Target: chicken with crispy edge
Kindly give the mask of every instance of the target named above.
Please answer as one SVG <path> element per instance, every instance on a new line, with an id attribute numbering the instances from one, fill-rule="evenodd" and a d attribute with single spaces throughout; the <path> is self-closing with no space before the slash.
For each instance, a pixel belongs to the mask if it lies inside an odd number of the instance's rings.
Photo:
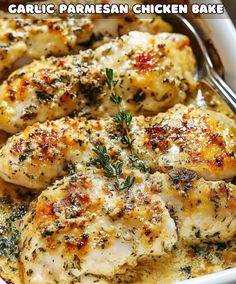
<path id="1" fill-rule="evenodd" d="M 156 172 L 152 175 L 142 173 L 131 165 L 122 168 L 117 182 L 117 177 L 108 177 L 106 167 L 87 167 L 73 175 L 58 181 L 47 190 L 42 193 L 36 201 L 32 203 L 31 209 L 23 219 L 21 226 L 20 248 L 21 252 L 20 258 L 24 277 L 24 283 L 38 283 L 42 282 L 46 284 L 59 283 L 89 283 L 87 277 L 96 276 L 112 278 L 117 273 L 121 274 L 125 273 L 127 267 L 137 266 L 137 261 L 165 254 L 169 252 L 179 239 L 193 245 L 202 241 L 215 242 L 227 241 L 233 238 L 236 232 L 236 186 L 222 181 L 213 182 L 200 179 L 194 172 L 187 170 L 171 171 L 169 175 Z M 124 186 L 128 176 L 132 177 L 134 181 L 124 188 L 119 188 L 115 183 Z M 116 170 L 117 161 L 117 152 L 115 156 L 111 156 L 109 162 L 113 163 L 111 167 Z"/>
<path id="2" fill-rule="evenodd" d="M 92 36 L 93 32 L 93 23 L 88 19 L 62 19 L 56 18 L 46 19 L 24 18 L 15 19 L 1 18 L 0 21 L 0 72 L 3 73 L 3 77 L 7 71 L 11 70 L 13 64 L 16 64 L 16 67 L 28 62 L 31 59 L 38 59 L 43 56 L 60 56 L 70 54 L 74 52 L 78 49 L 78 45 L 89 40 Z"/>
<path id="3" fill-rule="evenodd" d="M 168 172 L 172 169 L 188 169 L 194 171 L 200 176 L 208 180 L 232 179 L 236 174 L 236 128 L 235 121 L 220 113 L 191 106 L 187 107 L 183 105 L 177 105 L 166 112 L 153 117 L 139 117 L 131 130 L 130 135 L 134 135 L 135 139 L 133 145 L 137 155 L 143 158 L 152 169 Z"/>
<path id="4" fill-rule="evenodd" d="M 102 120 L 90 120 L 66 117 L 55 121 L 48 121 L 44 123 L 37 123 L 27 128 L 22 132 L 10 138 L 0 151 L 0 176 L 7 181 L 31 188 L 43 189 L 58 177 L 66 175 L 66 170 L 70 164 L 79 169 L 91 163 L 94 159 L 94 145 L 106 145 L 107 149 L 117 151 L 125 162 L 130 151 L 137 155 L 139 159 L 143 160 L 152 171 L 158 170 L 167 172 L 173 169 L 185 168 L 196 172 L 199 176 L 209 180 L 229 179 L 235 177 L 236 167 L 235 145 L 236 129 L 234 121 L 222 114 L 190 106 L 177 105 L 165 113 L 161 113 L 153 118 L 145 118 L 141 116 L 133 118 L 123 111 L 114 119 Z"/>
<path id="5" fill-rule="evenodd" d="M 189 244 L 198 243 L 202 241 L 215 242 L 224 242 L 234 239 L 236 232 L 236 185 L 222 181 L 207 181 L 199 177 L 195 172 L 184 169 L 170 171 L 168 175 L 157 172 L 150 177 L 153 184 L 153 194 L 157 194 L 164 202 L 169 211 L 171 216 L 175 221 L 177 227 L 179 238 Z"/>
<path id="6" fill-rule="evenodd" d="M 177 240 L 175 224 L 158 195 L 152 194 L 151 184 L 145 181 L 145 176 L 138 171 L 123 167 L 118 183 L 123 184 L 129 175 L 135 179 L 134 183 L 123 189 L 117 189 L 114 185 L 118 179 L 105 177 L 102 169 L 91 168 L 90 170 L 69 176 L 57 182 L 47 190 L 43 192 L 35 202 L 31 205 L 31 209 L 23 219 L 21 226 L 20 249 L 20 257 L 24 278 L 24 283 L 36 284 L 41 283 L 49 284 L 56 283 L 88 283 L 87 277 L 96 276 L 112 277 L 117 273 L 125 273 L 125 265 L 136 266 L 138 261 L 142 258 L 163 255 L 171 249 Z"/>
<path id="7" fill-rule="evenodd" d="M 30 15 L 13 18 L 15 17 L 6 13 L 1 13 L 0 26 L 0 66 L 1 78 L 5 77 L 10 70 L 15 69 L 34 59 L 38 59 L 44 56 L 60 56 L 77 53 L 81 49 L 88 47 L 94 48 L 114 38 L 125 34 L 133 30 L 137 30 L 154 34 L 161 32 L 169 32 L 172 30 L 171 26 L 156 15 L 152 17 L 144 19 L 137 16 L 130 12 L 130 14 L 116 18 L 111 17 L 106 20 L 104 25 L 104 17 L 100 17 L 92 16 L 75 18 L 67 17 L 34 17 Z"/>
<path id="8" fill-rule="evenodd" d="M 147 33 L 132 32 L 126 35 L 100 47 L 94 51 L 83 51 L 78 55 L 59 58 L 54 57 L 37 61 L 14 72 L 0 87 L 0 128 L 8 132 L 13 133 L 21 130 L 37 121 L 41 122 L 62 117 L 76 111 L 77 115 L 84 115 L 95 118 L 118 114 L 119 106 L 135 115 L 143 114 L 153 115 L 185 100 L 186 96 L 194 90 L 195 84 L 193 78 L 195 62 L 188 37 L 178 34 L 162 33 L 154 36 Z"/>

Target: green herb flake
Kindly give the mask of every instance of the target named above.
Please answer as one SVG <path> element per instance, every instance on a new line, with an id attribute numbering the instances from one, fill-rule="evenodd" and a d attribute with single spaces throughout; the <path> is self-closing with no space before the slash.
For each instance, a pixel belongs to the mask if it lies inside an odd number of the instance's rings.
<path id="1" fill-rule="evenodd" d="M 19 162 L 22 162 L 26 160 L 28 156 L 25 152 L 24 154 L 20 154 L 19 157 Z"/>
<path id="2" fill-rule="evenodd" d="M 144 92 L 143 91 L 139 91 L 141 92 L 138 92 L 134 95 L 133 100 L 136 102 L 141 102 L 145 100 L 146 96 Z"/>
<path id="3" fill-rule="evenodd" d="M 124 182 L 120 182 L 118 181 L 114 183 L 115 188 L 120 191 L 121 190 L 129 189 L 133 184 L 135 180 L 135 177 L 127 176 L 127 177 Z"/>
<path id="4" fill-rule="evenodd" d="M 142 160 L 141 160 L 135 155 L 130 155 L 129 158 L 133 165 L 141 171 L 145 173 L 150 171 L 150 170 L 145 164 Z"/>
<path id="5" fill-rule="evenodd" d="M 116 104 L 120 104 L 122 101 L 122 97 L 117 95 L 112 94 L 110 98 L 112 102 L 114 102 Z"/>
<path id="6" fill-rule="evenodd" d="M 8 258 L 13 257 L 17 257 L 18 255 L 18 248 L 19 232 L 16 228 L 12 229 L 11 233 L 9 237 L 3 236 L 4 235 L 0 234 L 0 256 L 3 256 Z"/>
<path id="7" fill-rule="evenodd" d="M 117 116 L 113 118 L 113 121 L 119 125 L 125 126 L 129 126 L 131 124 L 132 120 L 132 116 L 123 111 L 121 111 Z"/>
<path id="8" fill-rule="evenodd" d="M 113 88 L 117 85 L 118 81 L 119 80 L 114 80 L 114 73 L 113 69 L 107 68 L 106 68 L 105 72 L 107 83 L 107 84 L 110 90 L 111 89 Z"/>
<path id="9" fill-rule="evenodd" d="M 108 156 L 107 150 L 105 146 L 95 146 L 97 147 L 92 150 L 97 154 L 98 158 L 96 161 L 99 165 L 103 168 L 105 176 L 109 178 L 116 178 L 117 180 L 113 185 L 117 190 L 121 190 L 128 189 L 133 185 L 135 178 L 130 176 L 127 176 L 126 180 L 122 183 L 119 179 L 122 173 L 123 163 L 122 161 L 117 161 L 116 163 L 112 164 L 111 165 L 111 160 L 109 154 Z"/>
<path id="10" fill-rule="evenodd" d="M 135 139 L 131 139 L 127 136 L 125 135 L 121 137 L 121 143 L 130 147 Z"/>

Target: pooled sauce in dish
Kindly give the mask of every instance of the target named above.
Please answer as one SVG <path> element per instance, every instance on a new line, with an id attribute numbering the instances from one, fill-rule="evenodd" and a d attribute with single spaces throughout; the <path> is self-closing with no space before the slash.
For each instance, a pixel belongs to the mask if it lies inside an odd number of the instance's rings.
<path id="1" fill-rule="evenodd" d="M 35 33 L 40 37 L 42 27 L 47 30 L 48 41 L 52 31 L 54 43 L 64 37 L 67 43 L 57 55 L 52 45 L 49 53 L 39 47 L 37 56 L 57 56 L 77 54 L 80 48 L 96 47 L 133 30 L 149 32 L 155 36 L 143 35 L 142 42 L 137 39 L 137 32 L 108 43 L 95 51 L 81 52 L 79 57 L 44 59 L 26 67 L 27 75 L 19 69 L 4 84 L 3 89 L 7 97 L 1 101 L 1 108 L 8 104 L 21 113 L 21 107 L 33 97 L 38 105 L 32 103 L 24 114 L 24 120 L 20 125 L 8 107 L 9 115 L 5 120 L 3 110 L 1 118 L 14 135 L 0 131 L 0 159 L 4 159 L 4 166 L 0 165 L 0 174 L 6 181 L 0 178 L 0 275 L 7 283 L 18 284 L 42 283 L 59 284 L 87 283 L 116 284 L 167 284 L 236 267 L 236 239 L 229 237 L 234 229 L 228 220 L 235 219 L 236 193 L 233 176 L 222 181 L 214 177 L 221 171 L 228 177 L 227 163 L 233 165 L 235 152 L 228 150 L 235 146 L 234 126 L 235 116 L 219 94 L 201 82 L 195 84 L 191 78 L 194 61 L 187 37 L 171 34 L 171 27 L 159 18 L 150 21 L 136 18 L 133 14 L 124 19 L 111 19 L 113 24 L 109 33 L 104 25 L 107 19 L 97 19 L 97 29 L 94 33 L 93 19 L 88 18 L 74 28 L 73 18 L 66 22 L 37 21 L 41 28 Z M 16 56 L 11 63 L 19 57 L 18 50 L 29 56 L 24 40 L 19 34 L 2 39 L 9 44 L 9 52 Z M 24 25 L 19 20 L 14 28 L 35 36 L 34 26 Z M 212 171 L 214 179 L 203 179 L 200 168 L 201 162 Z M 192 154 L 197 148 L 192 141 L 209 142 L 202 151 Z M 75 117 L 82 114 L 87 118 L 103 118 L 91 124 L 84 119 L 78 122 Z M 213 209 L 212 218 L 206 226 L 202 218 L 207 211 Z M 69 112 L 65 112 L 70 100 L 70 118 L 52 123 L 46 119 L 63 119 Z M 53 104 L 57 104 L 60 115 L 48 117 Z M 75 103 L 84 106 L 84 112 L 72 108 Z M 37 111 L 41 116 L 39 124 L 34 124 Z M 228 134 L 222 130 L 221 116 L 227 128 Z M 60 171 L 60 163 L 64 158 L 67 162 Z M 148 114 L 153 117 L 145 118 L 135 116 Z M 28 181 L 36 186 L 26 189 Z M 52 165 L 59 169 L 54 176 Z M 190 218 L 186 217 L 192 211 L 196 213 Z M 126 112 L 121 109 L 132 111 L 133 117 Z M 197 228 L 196 220 L 203 224 Z M 66 30 L 65 35 L 61 30 L 62 25 Z M 99 257 L 100 263 L 92 263 Z M 175 48 L 179 57 L 175 59 Z M 20 50 L 14 49 L 20 43 Z M 155 107 L 162 113 L 155 113 Z M 25 132 L 25 125 L 31 125 Z M 158 32 L 166 32 L 157 37 Z M 82 34 L 81 28 L 88 32 Z M 40 70 L 34 73 L 34 67 Z M 24 88 L 19 87 L 24 81 Z M 55 273 L 59 266 L 60 273 Z"/>
<path id="2" fill-rule="evenodd" d="M 222 113 L 233 119 L 235 119 L 235 115 L 234 114 L 227 104 L 219 94 L 210 87 L 205 84 L 200 82 L 198 88 L 198 89 L 195 95 L 189 97 L 187 104 L 191 104 L 202 107 L 206 107 L 208 109 Z"/>

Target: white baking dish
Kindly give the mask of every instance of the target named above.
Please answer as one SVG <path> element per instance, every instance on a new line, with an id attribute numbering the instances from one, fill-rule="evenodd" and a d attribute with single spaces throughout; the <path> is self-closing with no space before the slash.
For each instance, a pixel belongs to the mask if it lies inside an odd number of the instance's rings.
<path id="1" fill-rule="evenodd" d="M 230 85 L 232 89 L 236 92 L 236 56 L 235 52 L 236 40 L 236 30 L 232 22 L 229 17 L 226 11 L 225 14 L 219 18 L 205 18 L 207 17 L 198 18 L 195 22 L 199 27 L 202 31 L 206 39 L 210 39 L 213 43 L 220 57 L 224 67 L 225 81 Z M 176 283 L 191 284 L 236 284 L 236 268 L 232 268 L 221 272 L 208 275 L 196 278 Z M 195 3 L 204 2 L 212 3 L 212 1 L 210 0 L 201 1 L 197 0 L 189 2 Z M 220 3 L 222 1 L 214 1 L 214 3 L 218 2 Z"/>
<path id="2" fill-rule="evenodd" d="M 199 26 L 203 33 L 206 39 L 210 39 L 213 43 L 215 47 L 219 54 L 223 64 L 225 73 L 225 78 L 227 82 L 236 93 L 236 56 L 235 52 L 236 40 L 236 31 L 234 26 L 226 13 L 220 18 L 208 19 L 210 18 L 198 18 L 195 23 Z M 221 272 L 208 275 L 184 281 L 176 281 L 176 283 L 191 284 L 236 284 L 236 268 L 232 268 Z M 189 1 L 193 3 L 206 2 L 212 3 L 212 0 L 208 0 L 202 1 L 197 0 L 193 1 Z M 7 283 L 0 279 L 0 284 L 5 284 Z M 214 3 L 221 1 L 215 0 Z"/>
<path id="3" fill-rule="evenodd" d="M 214 18 L 204 17 L 198 17 L 195 22 L 200 28 L 203 32 L 204 36 L 212 41 L 215 47 L 219 54 L 223 64 L 225 73 L 225 78 L 226 82 L 230 85 L 232 89 L 236 92 L 236 56 L 235 52 L 236 40 L 236 30 L 226 11 L 225 14 L 220 16 L 214 16 Z M 211 3 L 212 5 L 213 0 L 192 0 L 189 2 L 196 3 Z M 221 3 L 221 1 L 215 0 L 214 3 Z"/>
<path id="4" fill-rule="evenodd" d="M 203 33 L 206 39 L 210 39 L 213 43 L 220 57 L 224 67 L 225 81 L 230 85 L 232 89 L 236 92 L 236 56 L 235 52 L 236 40 L 236 30 L 232 22 L 229 18 L 228 14 L 225 11 L 225 14 L 219 18 L 205 18 L 207 17 L 198 18 L 195 23 L 199 26 Z M 221 272 L 208 275 L 184 281 L 179 282 L 177 283 L 190 284 L 236 284 L 236 268 L 232 268 Z M 213 2 L 210 0 L 201 1 L 197 0 L 189 2 L 195 3 L 204 2 L 212 3 Z M 214 3 L 218 2 L 220 3 L 222 1 L 214 1 Z"/>

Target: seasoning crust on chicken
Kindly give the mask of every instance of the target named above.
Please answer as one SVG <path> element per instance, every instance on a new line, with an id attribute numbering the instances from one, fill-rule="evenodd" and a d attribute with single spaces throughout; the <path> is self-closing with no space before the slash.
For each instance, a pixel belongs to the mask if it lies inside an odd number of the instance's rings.
<path id="1" fill-rule="evenodd" d="M 78 118 L 63 118 L 59 120 L 36 124 L 26 128 L 23 132 L 11 137 L 6 144 L 0 151 L 0 176 L 7 181 L 31 188 L 45 188 L 57 177 L 66 175 L 65 168 L 70 162 L 78 168 L 88 164 L 94 159 L 94 145 L 103 145 L 122 155 L 122 160 L 126 160 L 131 150 L 139 159 L 144 161 L 152 171 L 160 170 L 166 172 L 172 169 L 188 169 L 196 172 L 199 176 L 209 180 L 218 180 L 234 177 L 236 168 L 235 143 L 236 130 L 234 121 L 218 113 L 197 108 L 178 105 L 166 112 L 152 118 L 134 117 L 127 128 L 113 119 L 103 120 L 82 120 Z"/>
<path id="2" fill-rule="evenodd" d="M 172 32 L 171 26 L 159 17 L 154 14 L 151 18 L 143 19 L 138 17 L 131 12 L 125 17 L 114 18 L 111 16 L 104 21 L 104 17 L 97 17 L 92 15 L 85 17 L 68 17 L 64 16 L 60 17 L 54 15 L 42 16 L 29 15 L 25 16 L 16 15 L 17 17 L 0 11 L 0 44 L 0 72 L 4 72 L 0 77 L 1 79 L 10 71 L 28 63 L 33 59 L 39 59 L 42 57 L 67 55 L 76 53 L 80 50 L 86 48 L 94 48 L 109 41 L 114 38 L 135 30 L 155 34 L 162 32 Z"/>
<path id="3" fill-rule="evenodd" d="M 137 125 L 133 123 L 133 128 L 130 133 L 136 136 L 133 144 L 136 154 L 144 160 L 152 169 L 168 172 L 173 169 L 188 169 L 196 172 L 199 176 L 209 180 L 214 180 L 229 179 L 235 177 L 236 167 L 236 158 L 235 154 L 236 148 L 236 130 L 235 121 L 220 113 L 206 110 L 190 106 L 177 105 L 164 113 L 162 113 L 156 116 L 147 118 L 142 117 L 137 120 Z"/>
<path id="4" fill-rule="evenodd" d="M 133 0 L 129 2 L 130 13 L 118 16 L 112 15 L 11 15 L 0 11 L 0 146 L 0 280 L 16 284 L 67 284 L 170 283 L 233 267 L 236 263 L 236 187 L 235 183 L 236 163 L 236 127 L 233 115 L 219 108 L 198 107 L 198 89 L 203 90 L 194 79 L 195 59 L 189 38 L 185 35 L 173 33 L 172 27 L 156 15 L 143 16 L 134 14 L 131 7 L 138 2 Z M 203 94 L 207 106 L 217 98 L 212 91 Z M 82 0 L 83 4 L 105 4 L 100 0 Z M 61 4 L 60 0 L 46 0 L 40 4 Z M 78 0 L 63 0 L 63 3 L 78 4 Z M 106 4 L 113 4 L 113 0 L 107 0 Z M 117 0 L 117 4 L 126 2 Z"/>
<path id="5" fill-rule="evenodd" d="M 37 121 L 41 122 L 62 117 L 75 111 L 79 115 L 85 115 L 89 117 L 100 118 L 105 116 L 116 115 L 118 111 L 119 103 L 123 109 L 135 115 L 144 114 L 154 115 L 172 106 L 176 103 L 184 101 L 187 95 L 195 90 L 195 82 L 193 78 L 195 62 L 188 37 L 182 35 L 163 33 L 154 36 L 146 33 L 136 32 L 131 33 L 102 46 L 94 51 L 90 50 L 82 52 L 78 55 L 61 58 L 52 58 L 36 61 L 14 72 L 0 87 L 0 127 L 7 132 L 14 133 L 21 130 Z"/>
<path id="6" fill-rule="evenodd" d="M 85 172 L 80 172 L 55 183 L 52 187 L 42 193 L 36 201 L 31 205 L 31 210 L 22 221 L 20 244 L 21 254 L 20 258 L 24 274 L 24 283 L 36 284 L 41 282 L 45 283 L 86 283 L 87 275 L 113 277 L 116 273 L 125 271 L 124 265 L 135 266 L 140 258 L 162 255 L 169 251 L 176 242 L 177 238 L 174 222 L 158 195 L 153 195 L 150 184 L 145 180 L 145 176 L 138 171 L 123 168 L 121 179 L 125 180 L 129 174 L 136 180 L 128 189 L 119 190 L 114 187 L 115 178 L 106 178 L 102 169 L 91 168 Z M 80 280 L 83 275 L 84 279 Z"/>
<path id="7" fill-rule="evenodd" d="M 67 19 L 65 20 L 57 18 L 46 19 L 26 18 L 11 19 L 7 18 L 2 18 L 0 21 L 0 40 L 1 44 L 0 49 L 0 72 L 5 72 L 11 68 L 12 64 L 22 65 L 16 60 L 22 60 L 37 59 L 44 56 L 52 56 L 50 55 L 59 56 L 66 55 L 74 52 L 80 43 L 90 40 L 93 32 L 93 25 L 91 21 L 85 18 L 79 19 Z"/>
<path id="8" fill-rule="evenodd" d="M 190 244 L 198 243 L 202 241 L 215 242 L 226 242 L 233 239 L 236 233 L 236 217 L 235 213 L 236 209 L 236 186 L 230 183 L 223 181 L 207 181 L 197 176 L 195 172 L 183 169 L 179 170 L 171 171 L 168 175 L 157 172 L 150 177 L 153 183 L 153 193 L 158 195 L 164 202 L 176 224 L 178 232 L 179 238 Z"/>
<path id="9" fill-rule="evenodd" d="M 189 170 L 183 170 L 171 171 L 168 175 L 157 172 L 154 174 L 144 173 L 124 163 L 117 182 L 117 177 L 108 177 L 105 166 L 102 169 L 95 158 L 93 165 L 78 171 L 74 174 L 56 182 L 52 187 L 42 193 L 39 197 L 31 206 L 31 211 L 24 217 L 21 227 L 20 247 L 21 251 L 21 262 L 24 273 L 24 283 L 37 283 L 43 281 L 47 283 L 66 283 L 76 281 L 80 283 L 88 283 L 87 277 L 113 277 L 118 273 L 124 274 L 127 266 L 136 266 L 138 260 L 162 255 L 168 252 L 178 240 L 194 245 L 202 241 L 225 242 L 233 238 L 236 232 L 236 218 L 235 214 L 236 202 L 236 187 L 223 181 L 213 182 L 204 180 Z M 132 177 L 134 181 L 125 188 L 121 189 L 119 185 L 124 185 L 128 177 Z M 119 163 L 121 156 L 110 156 L 114 167 L 114 160 Z"/>

